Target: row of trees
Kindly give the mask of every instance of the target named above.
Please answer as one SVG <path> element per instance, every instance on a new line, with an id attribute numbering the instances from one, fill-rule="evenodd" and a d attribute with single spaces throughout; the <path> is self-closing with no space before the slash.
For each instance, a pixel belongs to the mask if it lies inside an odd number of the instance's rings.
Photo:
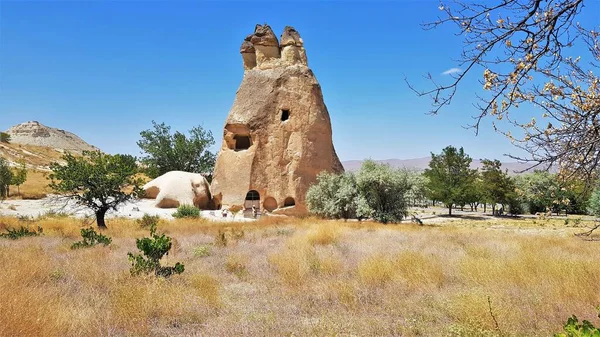
<path id="1" fill-rule="evenodd" d="M 482 206 L 486 213 L 489 204 L 493 214 L 509 213 L 514 214 L 546 212 L 585 213 L 590 195 L 586 193 L 585 182 L 565 183 L 557 175 L 542 170 L 511 177 L 506 170 L 502 170 L 500 161 L 484 159 L 480 170 L 470 168 L 472 160 L 463 150 L 448 145 L 440 154 L 433 154 L 429 166 L 423 173 L 415 171 L 394 168 L 368 160 L 357 173 L 348 172 L 339 175 L 327 173 L 319 175 L 317 183 L 310 188 L 307 194 L 307 201 L 310 211 L 320 216 L 331 218 L 372 218 L 383 223 L 399 221 L 408 214 L 408 206 L 424 206 L 441 202 L 447 207 L 450 216 L 454 207 L 463 208 L 467 206 L 476 211 Z"/>

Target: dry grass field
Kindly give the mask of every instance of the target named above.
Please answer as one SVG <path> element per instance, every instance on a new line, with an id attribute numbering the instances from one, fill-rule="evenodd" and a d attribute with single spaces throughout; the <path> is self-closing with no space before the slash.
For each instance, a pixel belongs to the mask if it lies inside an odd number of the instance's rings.
<path id="1" fill-rule="evenodd" d="M 44 235 L 14 240 L 0 239 L 0 309 L 0 336 L 157 336 L 312 335 L 493 336 L 547 336 L 560 331 L 567 318 L 573 314 L 597 323 L 595 307 L 600 304 L 600 242 L 582 241 L 571 234 L 582 229 L 565 227 L 563 221 L 501 220 L 497 222 L 460 221 L 438 226 L 394 225 L 302 219 L 290 220 L 269 218 L 253 223 L 213 223 L 201 220 L 180 220 L 161 223 L 158 228 L 174 238 L 174 248 L 163 263 L 183 262 L 186 272 L 168 279 L 130 276 L 127 252 L 136 252 L 135 239 L 149 234 L 133 220 L 109 219 L 106 234 L 113 238 L 112 246 L 73 250 L 68 247 L 79 237 L 82 220 L 49 217 L 33 221 L 0 217 L 0 229 L 24 225 L 44 228 Z"/>

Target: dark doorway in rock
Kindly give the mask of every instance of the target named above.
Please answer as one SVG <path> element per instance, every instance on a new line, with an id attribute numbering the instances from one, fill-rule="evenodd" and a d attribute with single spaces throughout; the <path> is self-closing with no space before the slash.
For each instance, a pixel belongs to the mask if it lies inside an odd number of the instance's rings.
<path id="1" fill-rule="evenodd" d="M 281 121 L 285 121 L 289 119 L 290 113 L 291 112 L 287 109 L 282 109 L 281 112 Z"/>
<path id="2" fill-rule="evenodd" d="M 235 150 L 237 151 L 244 150 L 248 149 L 251 145 L 251 141 L 250 136 L 246 135 L 236 135 L 234 136 L 235 144 Z"/>
<path id="3" fill-rule="evenodd" d="M 290 197 L 287 197 L 284 201 L 284 207 L 286 207 L 295 206 L 295 202 L 294 198 Z"/>
<path id="4" fill-rule="evenodd" d="M 247 194 L 245 199 L 244 208 L 247 209 L 252 208 L 252 206 L 254 206 L 258 209 L 260 209 L 260 195 L 258 191 L 254 190 L 250 190 Z"/>

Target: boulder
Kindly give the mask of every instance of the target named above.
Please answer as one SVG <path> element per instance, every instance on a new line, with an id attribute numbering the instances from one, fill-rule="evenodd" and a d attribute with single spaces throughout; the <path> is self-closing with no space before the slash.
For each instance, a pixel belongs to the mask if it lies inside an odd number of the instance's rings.
<path id="1" fill-rule="evenodd" d="M 324 102 L 320 85 L 307 65 L 303 42 L 298 32 L 292 27 L 286 27 L 281 38 L 285 45 L 274 47 L 272 29 L 267 25 L 258 25 L 254 33 L 244 40 L 241 50 L 245 68 L 244 76 L 224 126 L 221 147 L 217 157 L 211 188 L 215 205 L 232 206 L 236 205 L 249 209 L 253 206 L 275 214 L 298 215 L 307 213 L 305 202 L 306 191 L 316 180 L 317 174 L 323 171 L 339 173 L 344 171 L 333 146 L 330 117 Z M 265 59 L 264 52 L 259 56 L 265 45 L 278 48 L 278 56 Z M 252 45 L 256 54 L 252 53 Z"/>
<path id="2" fill-rule="evenodd" d="M 179 171 L 170 171 L 149 182 L 143 186 L 146 198 L 156 199 L 156 207 L 163 208 L 176 208 L 183 204 L 193 205 L 201 209 L 209 209 L 212 205 L 211 203 L 212 197 L 209 183 L 202 174 Z"/>

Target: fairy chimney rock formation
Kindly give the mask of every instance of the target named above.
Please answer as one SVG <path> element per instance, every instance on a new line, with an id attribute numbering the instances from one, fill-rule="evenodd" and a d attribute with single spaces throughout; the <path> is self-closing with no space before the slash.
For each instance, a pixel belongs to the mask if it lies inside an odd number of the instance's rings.
<path id="1" fill-rule="evenodd" d="M 254 206 L 258 209 L 281 214 L 303 214 L 307 212 L 305 198 L 307 190 L 316 180 L 317 174 L 323 171 L 342 173 L 343 168 L 334 149 L 329 114 L 324 103 L 320 85 L 308 66 L 302 38 L 294 28 L 287 26 L 278 41 L 270 27 L 266 25 L 256 25 L 255 32 L 244 39 L 240 50 L 244 66 L 244 76 L 224 126 L 222 145 L 217 158 L 213 181 L 211 187 L 215 203 L 225 207 L 237 205 L 249 209 Z"/>

